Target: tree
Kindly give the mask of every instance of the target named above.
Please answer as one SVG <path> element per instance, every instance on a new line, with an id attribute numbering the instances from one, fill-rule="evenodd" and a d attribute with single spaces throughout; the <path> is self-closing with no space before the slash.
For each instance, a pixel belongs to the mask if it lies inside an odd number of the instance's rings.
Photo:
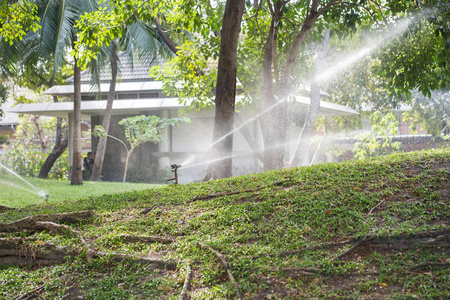
<path id="1" fill-rule="evenodd" d="M 450 5 L 449 1 L 429 0 L 419 2 L 418 7 L 425 10 L 416 14 L 414 21 L 405 33 L 396 38 L 396 43 L 392 43 L 380 50 L 377 56 L 379 60 L 379 66 L 373 71 L 386 80 L 388 90 L 391 94 L 395 94 L 399 97 L 405 96 L 407 98 L 411 95 L 411 91 L 417 90 L 425 96 L 431 97 L 431 91 L 450 87 Z"/>
<path id="2" fill-rule="evenodd" d="M 450 48 L 447 42 L 449 34 L 448 27 L 450 8 L 446 3 L 438 2 L 434 9 L 416 14 L 413 20 L 405 32 L 394 37 L 391 42 L 380 48 L 347 72 L 335 78 L 327 84 L 327 90 L 343 104 L 349 105 L 358 110 L 369 107 L 373 110 L 392 110 L 397 109 L 402 105 L 410 109 L 402 115 L 411 123 L 413 129 L 419 125 L 435 136 L 439 136 L 448 132 L 450 120 L 450 103 L 448 99 L 450 66 L 446 57 L 450 57 Z M 363 41 L 356 37 L 352 39 L 346 39 L 345 43 L 352 48 L 359 47 Z M 394 24 L 390 23 L 390 28 L 394 29 Z"/>
<path id="3" fill-rule="evenodd" d="M 216 89 L 215 104 L 215 113 L 212 154 L 215 159 L 224 158 L 209 165 L 207 176 L 214 179 L 230 177 L 232 174 L 232 159 L 233 137 L 231 133 L 233 129 L 234 122 L 236 87 L 237 61 L 237 49 L 242 17 L 244 12 L 245 0 L 235 1 L 227 0 L 222 25 Z"/>
<path id="4" fill-rule="evenodd" d="M 320 103 L 321 80 L 320 75 L 324 68 L 324 63 L 329 51 L 329 41 L 330 43 L 329 29 L 324 33 L 324 37 L 317 55 L 315 69 L 312 82 L 311 83 L 310 102 L 310 106 L 301 132 L 293 155 L 289 163 L 291 165 L 309 165 L 309 145 L 310 137 L 315 125 L 319 113 Z"/>
<path id="5" fill-rule="evenodd" d="M 47 58 L 43 58 L 38 61 L 28 61 L 21 56 L 21 61 L 18 61 L 14 74 L 9 76 L 18 86 L 25 87 L 38 93 L 39 93 L 45 88 L 49 88 L 56 84 L 62 84 L 66 78 L 70 76 L 71 70 L 67 63 L 64 62 L 59 71 L 55 74 L 53 71 L 54 66 L 53 64 L 52 57 Z M 54 146 L 45 161 L 42 165 L 38 175 L 39 178 L 48 178 L 49 173 L 59 158 L 65 151 L 68 145 L 67 128 L 63 128 L 63 119 L 58 117 L 56 123 L 56 133 Z M 53 102 L 59 102 L 58 97 L 53 95 Z M 22 53 L 27 52 L 22 50 Z"/>
<path id="6" fill-rule="evenodd" d="M 36 14 L 37 9 L 37 5 L 30 0 L 15 1 L 1 0 L 0 5 L 0 37 L 12 45 L 15 41 L 19 41 L 25 36 L 27 31 L 31 30 L 35 31 L 39 29 L 39 18 Z"/>
<path id="7" fill-rule="evenodd" d="M 127 152 L 123 178 L 122 192 L 124 191 L 129 159 L 134 150 L 140 145 L 146 142 L 160 142 L 162 138 L 161 132 L 165 127 L 178 125 L 179 121 L 188 121 L 188 118 L 160 118 L 153 115 L 149 116 L 141 115 L 142 116 L 131 117 L 123 119 L 118 124 L 124 126 L 126 138 L 129 144 L 129 148 L 126 143 L 115 137 L 107 134 L 106 130 L 102 126 L 98 125 L 95 127 L 93 131 L 96 136 L 105 138 L 108 137 L 112 138 L 120 142 L 125 148 Z"/>
<path id="8" fill-rule="evenodd" d="M 76 34 L 74 26 L 77 19 L 84 13 L 96 10 L 97 6 L 96 1 L 92 0 L 59 0 L 57 1 L 51 1 L 39 2 L 37 15 L 39 16 L 41 29 L 35 33 L 29 32 L 29 34 L 25 39 L 29 42 L 28 55 L 25 62 L 36 62 L 52 58 L 53 63 L 53 75 L 57 74 L 61 67 L 67 54 L 68 49 L 73 48 L 76 42 Z M 73 154 L 71 184 L 77 185 L 82 183 L 81 135 L 81 112 L 80 75 L 81 69 L 75 56 L 73 65 L 74 85 L 74 104 L 73 123 L 74 127 L 73 146 Z"/>

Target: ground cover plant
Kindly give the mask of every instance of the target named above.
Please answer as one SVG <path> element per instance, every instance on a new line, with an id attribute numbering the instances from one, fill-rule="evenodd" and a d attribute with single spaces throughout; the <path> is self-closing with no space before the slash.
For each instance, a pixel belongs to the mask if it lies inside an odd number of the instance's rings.
<path id="1" fill-rule="evenodd" d="M 283 170 L 194 184 L 165 186 L 161 188 L 94 197 L 46 206 L 34 206 L 21 209 L 3 209 L 0 218 L 0 298 L 81 299 L 288 299 L 323 298 L 374 299 L 448 299 L 450 295 L 450 231 L 448 226 L 450 218 L 450 148 L 411 153 L 406 153 L 360 161 L 318 165 L 312 167 Z"/>

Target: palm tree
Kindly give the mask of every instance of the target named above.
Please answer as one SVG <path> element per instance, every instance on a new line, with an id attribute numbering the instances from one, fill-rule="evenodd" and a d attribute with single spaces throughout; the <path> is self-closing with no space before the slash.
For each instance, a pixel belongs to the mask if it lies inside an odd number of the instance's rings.
<path id="1" fill-rule="evenodd" d="M 27 55 L 23 63 L 30 63 L 51 58 L 53 61 L 53 76 L 60 70 L 69 49 L 73 48 L 76 41 L 76 34 L 74 26 L 78 18 L 85 13 L 97 10 L 97 1 L 93 0 L 35 0 L 38 7 L 38 15 L 40 19 L 41 29 L 34 33 L 29 33 L 23 41 L 29 46 L 26 50 Z M 77 63 L 76 57 L 74 60 L 74 84 L 73 141 L 73 154 L 71 184 L 75 185 L 83 183 L 82 178 L 81 137 L 81 110 L 80 77 L 81 69 Z"/>

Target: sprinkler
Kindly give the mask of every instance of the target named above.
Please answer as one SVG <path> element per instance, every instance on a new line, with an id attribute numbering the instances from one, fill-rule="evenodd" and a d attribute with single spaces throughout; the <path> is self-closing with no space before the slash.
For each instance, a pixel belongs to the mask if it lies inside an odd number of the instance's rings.
<path id="1" fill-rule="evenodd" d="M 174 178 L 169 179 L 166 181 L 174 181 L 174 184 L 178 184 L 178 180 L 177 169 L 181 167 L 181 165 L 173 164 L 170 166 L 175 175 Z"/>
<path id="2" fill-rule="evenodd" d="M 45 202 L 46 200 L 46 204 L 48 204 L 49 194 L 45 194 L 44 196 L 46 197 Z"/>

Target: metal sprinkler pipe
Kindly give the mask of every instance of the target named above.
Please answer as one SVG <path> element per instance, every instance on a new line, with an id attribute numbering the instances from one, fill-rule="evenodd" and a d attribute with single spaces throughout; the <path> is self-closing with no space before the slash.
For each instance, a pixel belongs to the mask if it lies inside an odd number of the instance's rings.
<path id="1" fill-rule="evenodd" d="M 174 181 L 174 184 L 178 184 L 178 180 L 177 169 L 181 167 L 181 165 L 173 164 L 170 166 L 175 175 L 174 178 L 169 179 L 166 181 Z"/>
<path id="2" fill-rule="evenodd" d="M 46 204 L 48 204 L 49 194 L 45 194 L 46 200 L 45 198 Z"/>

